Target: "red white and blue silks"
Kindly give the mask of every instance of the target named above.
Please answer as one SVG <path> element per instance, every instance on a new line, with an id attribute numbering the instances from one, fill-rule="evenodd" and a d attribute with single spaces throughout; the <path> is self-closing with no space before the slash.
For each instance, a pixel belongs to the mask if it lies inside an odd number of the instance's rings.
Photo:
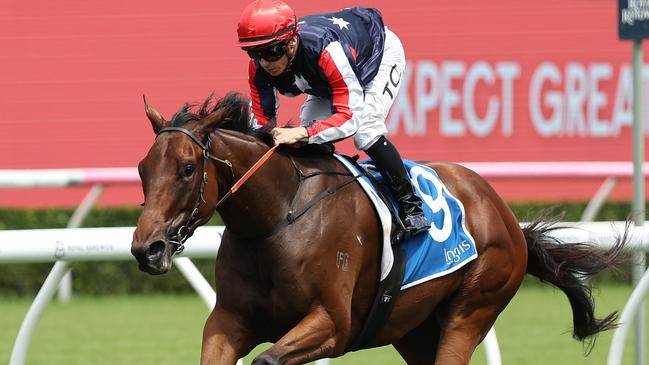
<path id="1" fill-rule="evenodd" d="M 456 271 L 474 259 L 478 256 L 474 240 L 466 228 L 464 207 L 461 202 L 448 191 L 439 178 L 435 171 L 427 167 L 405 159 L 404 164 L 410 176 L 417 195 L 422 198 L 424 212 L 431 225 L 431 229 L 404 242 L 399 246 L 404 250 L 406 257 L 406 266 L 402 289 L 408 288 L 424 282 Z M 385 278 L 393 262 L 392 252 L 389 241 L 391 226 L 391 220 L 389 210 L 379 198 L 368 178 L 361 178 L 359 182 L 374 204 L 381 219 L 384 235 L 381 280 Z M 339 158 L 353 173 L 357 174 L 356 168 L 343 159 Z M 360 165 L 372 165 L 370 161 L 364 161 Z M 375 178 L 382 182 L 381 176 L 376 173 Z"/>

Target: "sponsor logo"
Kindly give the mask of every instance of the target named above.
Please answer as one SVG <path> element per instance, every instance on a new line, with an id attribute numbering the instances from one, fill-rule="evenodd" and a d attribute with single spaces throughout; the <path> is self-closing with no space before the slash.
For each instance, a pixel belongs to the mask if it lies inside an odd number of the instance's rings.
<path id="1" fill-rule="evenodd" d="M 463 254 L 471 250 L 471 245 L 464 239 L 458 246 L 451 250 L 444 249 L 444 255 L 446 264 L 451 265 L 460 262 Z"/>

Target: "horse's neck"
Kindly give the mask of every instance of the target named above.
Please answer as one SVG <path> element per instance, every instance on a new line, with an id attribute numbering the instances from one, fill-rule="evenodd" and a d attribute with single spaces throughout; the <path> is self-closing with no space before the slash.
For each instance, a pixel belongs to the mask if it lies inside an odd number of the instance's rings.
<path id="1" fill-rule="evenodd" d="M 225 224 L 231 232 L 247 236 L 261 235 L 272 229 L 285 215 L 289 200 L 297 188 L 298 179 L 297 172 L 289 159 L 285 156 L 275 153 L 221 206 L 219 212 Z M 217 150 L 222 153 L 221 147 L 227 150 L 228 158 L 232 163 L 235 176 L 237 180 L 242 176 L 268 151 L 268 147 L 256 141 L 242 138 L 236 135 L 225 134 L 220 140 L 224 146 L 216 146 Z M 228 188 L 233 184 L 230 180 Z"/>

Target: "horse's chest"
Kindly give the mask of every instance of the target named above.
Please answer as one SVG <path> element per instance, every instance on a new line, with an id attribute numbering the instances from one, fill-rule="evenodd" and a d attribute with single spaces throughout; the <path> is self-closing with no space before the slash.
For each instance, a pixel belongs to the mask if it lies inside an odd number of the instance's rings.
<path id="1" fill-rule="evenodd" d="M 293 313 L 303 307 L 308 307 L 309 296 L 308 291 L 301 279 L 292 274 L 285 272 L 270 272 L 259 279 L 259 284 L 264 289 L 259 291 L 258 299 L 265 302 L 270 315 L 281 317 L 285 315 L 284 313 Z"/>
<path id="2" fill-rule="evenodd" d="M 227 300 L 233 308 L 247 312 L 245 316 L 262 315 L 266 319 L 279 319 L 288 317 L 287 312 L 292 314 L 308 310 L 310 289 L 304 284 L 304 279 L 296 274 L 290 264 L 283 264 L 274 259 L 272 264 L 258 258 L 244 263 L 227 265 L 227 268 L 223 267 L 219 270 L 217 262 L 217 282 L 228 282 L 232 284 L 223 287 L 224 293 L 217 293 L 223 300 Z"/>
<path id="3" fill-rule="evenodd" d="M 243 315 L 252 319 L 254 323 L 258 323 L 263 324 L 260 329 L 267 341 L 275 341 L 296 325 L 299 321 L 307 313 L 310 306 L 310 298 L 307 293 L 296 280 L 287 279 L 280 275 L 272 274 L 257 277 L 254 281 L 254 288 L 249 305 L 241 307 L 251 309 Z"/>

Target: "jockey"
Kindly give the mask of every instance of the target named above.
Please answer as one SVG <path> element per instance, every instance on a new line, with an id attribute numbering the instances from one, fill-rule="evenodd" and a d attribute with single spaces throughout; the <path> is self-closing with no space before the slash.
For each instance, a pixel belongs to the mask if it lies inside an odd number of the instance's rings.
<path id="1" fill-rule="evenodd" d="M 387 131 L 385 120 L 401 85 L 400 81 L 405 68 L 405 57 L 403 47 L 398 37 L 385 26 L 378 9 L 359 7 L 349 8 L 333 13 L 315 14 L 298 19 L 290 6 L 280 0 L 258 0 L 245 7 L 238 24 L 238 45 L 250 56 L 249 71 L 253 123 L 257 126 L 271 126 L 275 144 L 291 144 L 302 142 L 317 144 L 334 142 L 353 136 L 354 144 L 371 158 L 397 200 L 400 210 L 400 218 L 408 234 L 413 235 L 429 230 L 430 225 L 423 213 L 420 198 L 416 196 L 398 151 L 386 137 Z M 278 93 L 292 97 L 304 93 L 309 94 L 300 112 L 301 128 L 276 128 L 276 115 L 278 107 Z"/>

